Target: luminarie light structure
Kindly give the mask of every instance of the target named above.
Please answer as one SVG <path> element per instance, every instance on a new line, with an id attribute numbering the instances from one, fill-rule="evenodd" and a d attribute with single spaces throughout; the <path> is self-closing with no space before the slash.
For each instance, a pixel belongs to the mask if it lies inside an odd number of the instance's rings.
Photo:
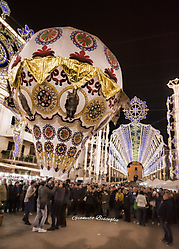
<path id="1" fill-rule="evenodd" d="M 125 110 L 125 117 L 132 122 L 126 125 L 122 125 L 117 129 L 113 131 L 110 142 L 110 159 L 112 167 L 119 167 L 123 169 L 123 171 L 127 172 L 127 167 L 129 163 L 134 162 L 138 162 L 142 164 L 143 168 L 143 177 L 147 177 L 156 172 L 160 171 L 160 177 L 162 177 L 162 170 L 166 167 L 164 151 L 164 145 L 163 138 L 159 130 L 157 130 L 150 125 L 146 125 L 139 122 L 146 117 L 148 110 L 146 103 L 135 96 L 131 101 L 131 110 Z"/>

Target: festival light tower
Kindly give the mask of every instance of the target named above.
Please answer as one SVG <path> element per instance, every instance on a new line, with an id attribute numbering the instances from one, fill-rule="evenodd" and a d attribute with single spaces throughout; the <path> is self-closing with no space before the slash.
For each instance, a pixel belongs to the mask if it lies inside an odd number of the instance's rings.
<path id="1" fill-rule="evenodd" d="M 177 175 L 176 176 L 176 179 L 179 179 L 179 167 L 178 163 L 179 155 L 179 79 L 177 78 L 169 81 L 167 85 L 169 88 L 173 89 L 174 93 L 173 95 L 167 98 L 167 109 L 168 109 L 167 113 L 167 117 L 168 123 L 167 130 L 169 137 L 168 141 L 169 149 L 170 169 L 170 176 L 172 180 L 173 178 L 173 174 Z"/>

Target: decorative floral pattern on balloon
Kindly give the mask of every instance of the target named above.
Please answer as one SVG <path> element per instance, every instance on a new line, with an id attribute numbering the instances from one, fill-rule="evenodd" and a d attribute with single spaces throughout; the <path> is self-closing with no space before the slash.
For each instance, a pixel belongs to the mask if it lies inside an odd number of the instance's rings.
<path id="1" fill-rule="evenodd" d="M 62 84 L 66 82 L 67 84 L 71 85 L 71 82 L 69 81 L 67 76 L 64 70 L 62 70 L 60 74 L 59 69 L 57 69 L 57 68 L 53 70 L 51 74 L 47 79 L 48 82 L 54 81 L 52 82 L 56 85 L 62 86 Z"/>
<path id="2" fill-rule="evenodd" d="M 106 68 L 104 72 L 109 76 L 109 78 L 113 80 L 117 83 L 117 78 L 115 73 L 114 72 L 113 68 L 109 69 L 111 68 Z"/>
<path id="3" fill-rule="evenodd" d="M 72 32 L 70 37 L 74 44 L 76 46 L 80 49 L 83 50 L 92 51 L 96 49 L 97 47 L 97 43 L 95 39 L 89 34 L 85 32 L 81 31 L 74 31 Z"/>
<path id="4" fill-rule="evenodd" d="M 119 70 L 119 64 L 116 58 L 112 52 L 105 46 L 104 47 L 104 52 L 108 61 L 112 68 L 117 70 L 118 68 Z"/>
<path id="5" fill-rule="evenodd" d="M 38 34 L 35 40 L 39 45 L 46 45 L 51 44 L 55 42 L 62 36 L 63 30 L 59 28 L 52 28 L 44 30 Z"/>
<path id="6" fill-rule="evenodd" d="M 84 110 L 83 118 L 86 123 L 89 124 L 89 125 L 98 123 L 103 117 L 105 114 L 107 108 L 106 103 L 106 102 L 103 98 L 99 97 L 96 98 L 91 100 L 86 107 L 85 112 Z"/>
<path id="7" fill-rule="evenodd" d="M 57 155 L 60 156 L 65 154 L 67 149 L 67 146 L 63 143 L 59 143 L 58 145 L 57 143 L 56 149 L 57 150 L 55 150 Z"/>
<path id="8" fill-rule="evenodd" d="M 47 83 L 40 85 L 39 84 L 34 87 L 32 93 L 34 103 L 34 107 L 39 111 L 47 115 L 55 111 L 57 107 L 58 99 L 57 95 L 58 97 L 57 91 L 54 86 L 49 83 L 45 82 Z"/>
<path id="9" fill-rule="evenodd" d="M 81 132 L 75 132 L 73 136 L 72 141 L 73 145 L 78 146 L 82 141 L 83 137 L 83 133 Z"/>
<path id="10" fill-rule="evenodd" d="M 45 142 L 44 147 L 45 152 L 48 154 L 53 153 L 54 148 L 53 144 L 49 141 L 47 142 Z"/>
<path id="11" fill-rule="evenodd" d="M 18 55 L 17 55 L 15 60 L 14 61 L 12 65 L 12 68 L 16 66 L 20 61 L 21 63 L 21 57 Z"/>
<path id="12" fill-rule="evenodd" d="M 80 87 L 83 88 L 87 87 L 88 91 L 89 94 L 90 92 L 93 96 L 95 93 L 98 93 L 98 96 L 100 96 L 100 92 L 101 86 L 100 82 L 97 81 L 96 83 L 93 78 L 92 80 L 91 78 L 91 80 L 85 83 L 86 84 Z"/>
<path id="13" fill-rule="evenodd" d="M 53 56 L 54 56 L 55 51 L 51 50 L 51 48 L 48 48 L 46 45 L 41 48 L 43 49 L 38 49 L 36 53 L 35 51 L 32 55 L 32 58 L 40 57 Z"/>
<path id="14" fill-rule="evenodd" d="M 86 137 L 85 137 L 82 143 L 81 148 L 82 150 L 84 147 L 86 142 L 89 138 L 89 136 L 88 136 Z"/>
<path id="15" fill-rule="evenodd" d="M 109 101 L 109 107 L 112 108 L 114 107 L 118 100 L 115 95 L 113 96 L 106 101 Z"/>
<path id="16" fill-rule="evenodd" d="M 43 149 L 42 144 L 39 140 L 36 144 L 36 148 L 38 153 L 41 153 Z"/>
<path id="17" fill-rule="evenodd" d="M 74 157 L 77 150 L 76 147 L 70 147 L 70 148 L 67 153 L 69 158 Z"/>
<path id="18" fill-rule="evenodd" d="M 33 130 L 35 138 L 38 140 L 41 138 L 41 129 L 38 127 L 40 126 L 34 125 Z"/>
<path id="19" fill-rule="evenodd" d="M 63 128 L 59 128 L 57 134 L 58 139 L 62 142 L 66 142 L 69 141 L 72 133 L 70 129 L 67 127 L 61 127 Z"/>
<path id="20" fill-rule="evenodd" d="M 92 58 L 91 60 L 89 56 L 85 54 L 85 51 L 80 51 L 79 53 L 77 52 L 70 54 L 70 57 L 68 58 L 73 59 L 78 60 L 78 61 L 83 63 L 87 63 L 91 65 L 93 65 L 93 61 Z"/>
<path id="21" fill-rule="evenodd" d="M 49 140 L 53 140 L 53 139 L 55 136 L 56 135 L 55 128 L 50 125 L 51 124 L 46 124 L 43 128 L 43 135 L 45 139 Z"/>

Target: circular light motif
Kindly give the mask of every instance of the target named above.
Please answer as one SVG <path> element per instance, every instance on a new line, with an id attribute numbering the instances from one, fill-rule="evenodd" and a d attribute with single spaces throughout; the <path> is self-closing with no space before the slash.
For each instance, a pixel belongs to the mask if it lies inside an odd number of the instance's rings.
<path id="1" fill-rule="evenodd" d="M 73 145 L 78 146 L 82 141 L 83 137 L 83 133 L 81 132 L 75 132 L 73 136 L 72 141 Z"/>
<path id="2" fill-rule="evenodd" d="M 61 144 L 57 144 L 56 149 L 56 154 L 59 156 L 64 155 L 66 153 L 67 147 L 64 143 L 59 143 Z"/>
<path id="3" fill-rule="evenodd" d="M 36 125 L 34 125 L 33 129 L 34 135 L 37 140 L 41 138 L 41 132 L 40 128 Z"/>
<path id="4" fill-rule="evenodd" d="M 97 44 L 95 39 L 89 34 L 85 32 L 81 31 L 74 31 L 72 32 L 70 37 L 76 47 L 77 46 L 79 49 L 87 51 L 92 51 L 96 49 L 97 48 Z"/>
<path id="5" fill-rule="evenodd" d="M 77 150 L 76 147 L 70 147 L 69 151 L 67 153 L 69 158 L 70 157 L 71 158 L 72 156 L 73 158 Z"/>
<path id="6" fill-rule="evenodd" d="M 63 30 L 59 28 L 50 28 L 52 29 L 48 29 L 44 30 L 38 34 L 35 40 L 39 45 L 44 45 L 53 44 L 51 43 L 55 42 L 62 36 Z"/>
<path id="7" fill-rule="evenodd" d="M 57 91 L 55 87 L 49 83 L 45 82 L 45 84 L 37 85 L 33 88 L 32 93 L 33 98 L 34 106 L 39 112 L 47 115 L 52 113 L 57 109 L 58 99 L 58 95 Z"/>
<path id="8" fill-rule="evenodd" d="M 43 90 L 39 92 L 37 96 L 38 98 L 38 103 L 43 107 L 49 107 L 52 101 L 52 97 L 50 93 L 47 91 Z"/>
<path id="9" fill-rule="evenodd" d="M 57 134 L 58 139 L 62 142 L 70 141 L 69 140 L 70 138 L 72 133 L 71 130 L 67 127 L 61 127 L 63 128 L 59 128 Z"/>
<path id="10" fill-rule="evenodd" d="M 42 144 L 39 140 L 36 144 L 36 148 L 39 154 L 40 153 L 42 152 Z"/>
<path id="11" fill-rule="evenodd" d="M 8 63 L 10 58 L 7 50 L 3 43 L 0 41 L 0 68 L 3 68 L 8 66 Z"/>
<path id="12" fill-rule="evenodd" d="M 97 118 L 101 113 L 101 106 L 99 105 L 95 105 L 91 107 L 89 111 L 89 116 L 93 119 Z"/>
<path id="13" fill-rule="evenodd" d="M 52 153 L 54 149 L 54 148 L 53 144 L 49 141 L 47 142 L 45 142 L 44 147 L 45 152 L 48 154 Z"/>
<path id="14" fill-rule="evenodd" d="M 85 123 L 90 125 L 95 124 L 101 120 L 104 116 L 106 112 L 107 109 L 106 102 L 103 97 L 98 97 L 96 98 L 91 100 L 86 107 L 86 108 L 82 116 Z"/>
<path id="15" fill-rule="evenodd" d="M 112 52 L 105 46 L 104 49 L 105 54 L 108 61 L 112 68 L 117 70 L 118 68 L 119 70 L 119 64 L 116 58 Z"/>
<path id="16" fill-rule="evenodd" d="M 46 124 L 43 129 L 43 135 L 45 139 L 49 140 L 53 140 L 53 139 L 55 136 L 55 128 L 48 124 Z"/>

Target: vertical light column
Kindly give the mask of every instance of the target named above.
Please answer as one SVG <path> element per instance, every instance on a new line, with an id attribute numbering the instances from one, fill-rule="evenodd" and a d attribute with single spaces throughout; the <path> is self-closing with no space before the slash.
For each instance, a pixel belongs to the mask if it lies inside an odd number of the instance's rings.
<path id="1" fill-rule="evenodd" d="M 111 180 L 111 167 L 113 158 L 111 149 L 110 151 L 110 155 L 109 166 L 109 183 Z"/>
<path id="2" fill-rule="evenodd" d="M 171 136 L 169 141 L 173 143 L 174 145 L 174 153 L 171 152 L 172 148 L 170 143 L 169 145 L 170 153 L 170 162 L 172 162 L 174 157 L 175 163 L 175 170 L 173 170 L 173 167 L 171 163 L 172 168 L 170 170 L 171 178 L 173 178 L 173 173 L 175 173 L 176 177 L 176 179 L 179 179 L 179 167 L 178 163 L 179 155 L 179 79 L 177 78 L 173 80 L 170 80 L 168 84 L 167 85 L 168 87 L 173 89 L 174 93 L 172 96 L 173 100 L 173 110 L 174 111 L 170 112 L 169 108 L 168 108 L 168 112 L 174 119 L 173 128 L 174 132 L 174 136 L 172 140 L 171 141 Z M 168 100 L 167 102 L 168 106 L 166 107 L 170 107 L 169 106 Z M 170 128 L 172 128 L 171 126 L 170 124 Z M 168 118 L 168 113 L 167 115 Z"/>
<path id="3" fill-rule="evenodd" d="M 89 141 L 87 141 L 85 145 L 85 158 L 84 165 L 83 178 L 83 183 L 85 180 L 87 167 L 87 163 L 88 151 L 88 145 Z"/>
<path id="4" fill-rule="evenodd" d="M 105 152 L 104 157 L 105 155 L 104 166 L 104 175 L 108 174 L 107 173 L 107 162 L 108 158 L 107 153 L 108 142 L 109 128 L 109 124 L 108 124 L 105 129 L 106 134 L 104 135 L 106 135 L 105 138 Z"/>
<path id="5" fill-rule="evenodd" d="M 97 148 L 97 152 L 96 167 L 96 183 L 98 183 L 99 172 L 100 166 L 101 152 L 101 137 L 102 131 L 100 130 L 97 135 L 97 146 L 96 144 Z"/>
<path id="6" fill-rule="evenodd" d="M 93 155 L 93 148 L 94 138 L 92 137 L 90 142 L 91 142 L 90 156 L 89 170 L 89 182 L 90 184 L 91 176 L 92 165 Z"/>

